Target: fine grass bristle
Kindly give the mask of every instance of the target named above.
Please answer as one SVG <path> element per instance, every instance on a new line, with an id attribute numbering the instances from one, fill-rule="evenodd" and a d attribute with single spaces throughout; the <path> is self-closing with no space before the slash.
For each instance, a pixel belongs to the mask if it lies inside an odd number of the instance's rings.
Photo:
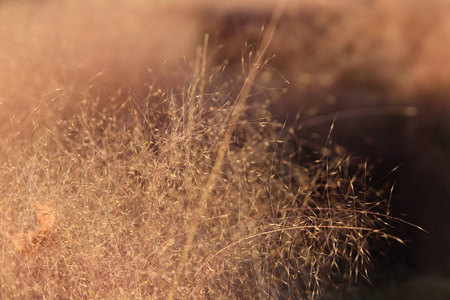
<path id="1" fill-rule="evenodd" d="M 167 91 L 152 89 L 144 100 L 136 98 L 131 89 L 123 102 L 86 98 L 72 116 L 41 128 L 37 139 L 14 156 L 9 156 L 0 170 L 3 181 L 0 226 L 3 231 L 14 233 L 39 231 L 39 218 L 44 218 L 36 210 L 36 203 L 41 203 L 55 214 L 46 233 L 46 240 L 28 255 L 16 251 L 8 235 L 2 236 L 0 269 L 1 299 L 163 299 L 172 292 L 175 299 L 315 299 L 340 286 L 341 282 L 355 280 L 361 275 L 366 276 L 375 239 L 390 237 L 386 231 L 387 203 L 382 191 L 373 189 L 368 181 L 370 166 L 354 160 L 340 147 L 328 142 L 321 153 L 304 153 L 294 132 L 273 118 L 268 109 L 269 101 L 257 100 L 263 93 L 254 88 L 251 101 L 242 103 L 242 113 L 231 123 L 236 101 L 231 91 L 238 89 L 246 78 L 235 78 L 233 82 L 221 82 L 221 72 L 203 65 L 206 54 L 203 50 L 187 86 Z M 230 127 L 235 125 L 213 185 L 209 184 L 219 153 Z M 193 227 L 192 242 L 187 247 Z"/>
<path id="2" fill-rule="evenodd" d="M 397 239 L 389 234 L 389 193 L 370 184 L 371 165 L 353 158 L 330 138 L 316 150 L 304 149 L 305 141 L 300 140 L 296 127 L 278 122 L 268 109 L 272 101 L 263 80 L 256 80 L 265 66 L 268 46 L 281 11 L 275 11 L 259 43 L 243 62 L 245 75 L 225 74 L 228 65 L 208 66 L 208 35 L 198 49 L 196 62 L 186 64 L 191 73 L 168 88 L 157 81 L 147 82 L 137 95 L 131 86 L 106 93 L 95 92 L 96 77 L 92 78 L 89 87 L 72 95 L 77 101 L 61 111 L 57 101 L 43 99 L 35 110 L 10 124 L 29 123 L 24 127 L 31 131 L 23 135 L 15 131 L 1 138 L 0 242 L 0 299 L 332 299 L 336 291 L 361 277 L 368 278 L 372 255 L 382 239 Z M 323 122 L 323 118 L 309 121 L 304 128 Z"/>

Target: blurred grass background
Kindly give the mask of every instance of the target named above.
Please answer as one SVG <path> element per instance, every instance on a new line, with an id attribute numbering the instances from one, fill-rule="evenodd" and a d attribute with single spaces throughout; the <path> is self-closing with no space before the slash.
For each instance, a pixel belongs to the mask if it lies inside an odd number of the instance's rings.
<path id="1" fill-rule="evenodd" d="M 337 297 L 324 291 L 346 289 L 341 278 L 354 280 L 372 255 L 372 287 L 359 278 L 360 287 L 350 287 L 349 299 L 448 299 L 449 240 L 446 231 L 449 226 L 449 150 L 450 141 L 448 87 L 449 2 L 404 0 L 400 1 L 315 1 L 289 2 L 269 48 L 267 57 L 232 141 L 214 196 L 221 200 L 212 200 L 177 296 L 181 298 L 232 298 L 271 297 L 275 299 Z M 37 257 L 17 254 L 6 237 L 2 238 L 1 297 L 5 299 L 33 298 L 161 298 L 166 296 L 184 244 L 184 232 L 189 228 L 197 207 L 195 201 L 206 181 L 235 100 L 257 54 L 258 43 L 276 2 L 232 1 L 212 5 L 205 1 L 178 1 L 144 3 L 140 1 L 6 1 L 0 1 L 0 161 L 2 165 L 1 206 L 1 229 L 12 233 L 35 228 L 34 203 L 42 201 L 55 207 L 57 218 L 56 228 Z M 368 211 L 381 213 L 384 221 L 388 201 L 391 205 L 389 216 L 398 217 L 424 228 L 428 233 L 397 221 L 388 232 L 400 237 L 406 244 L 376 242 L 372 237 L 384 237 L 383 221 Z M 198 50 L 207 32 L 209 36 L 208 47 Z M 364 226 L 371 229 L 371 235 L 357 235 Z"/>

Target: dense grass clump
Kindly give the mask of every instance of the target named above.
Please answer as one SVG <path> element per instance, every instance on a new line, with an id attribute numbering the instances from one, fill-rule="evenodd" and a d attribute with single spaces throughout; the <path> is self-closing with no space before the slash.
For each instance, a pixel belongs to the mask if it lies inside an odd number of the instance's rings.
<path id="1" fill-rule="evenodd" d="M 138 98 L 130 90 L 123 101 L 90 97 L 88 92 L 70 117 L 40 127 L 33 142 L 6 157 L 0 172 L 3 181 L 0 206 L 2 235 L 0 269 L 0 299 L 163 299 L 171 293 L 177 299 L 313 299 L 322 297 L 345 281 L 358 279 L 360 273 L 366 274 L 376 239 L 389 237 L 385 230 L 387 201 L 368 184 L 369 168 L 363 163 L 352 160 L 345 150 L 329 141 L 320 152 L 304 151 L 296 133 L 271 117 L 264 91 L 254 87 L 250 102 L 236 96 L 245 78 L 222 82 L 220 72 L 208 71 L 200 58 L 187 84 L 165 91 L 149 85 L 148 98 Z M 4 140 L 2 149 L 14 149 Z M 46 207 L 45 214 L 36 207 Z"/>

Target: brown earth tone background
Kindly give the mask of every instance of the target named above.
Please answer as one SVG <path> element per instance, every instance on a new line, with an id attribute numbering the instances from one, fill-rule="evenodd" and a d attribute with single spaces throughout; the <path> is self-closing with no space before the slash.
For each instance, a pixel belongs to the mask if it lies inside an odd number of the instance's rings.
<path id="1" fill-rule="evenodd" d="M 273 87 L 273 91 L 251 101 L 271 100 L 271 109 L 280 121 L 286 120 L 296 128 L 298 136 L 306 141 L 305 147 L 314 150 L 322 146 L 335 116 L 332 139 L 345 147 L 352 153 L 376 165 L 374 177 L 382 184 L 395 181 L 391 204 L 393 214 L 424 229 L 427 233 L 400 222 L 391 230 L 406 241 L 406 246 L 394 245 L 386 257 L 380 257 L 383 272 L 410 268 L 420 273 L 450 267 L 450 111 L 450 2 L 443 0 L 421 1 L 417 0 L 381 1 L 290 1 L 268 51 L 273 54 L 258 84 Z M 227 60 L 226 76 L 242 72 L 241 62 L 257 45 L 264 24 L 268 24 L 275 3 L 271 1 L 171 1 L 97 1 L 0 1 L 0 133 L 2 139 L 17 140 L 16 148 L 40 134 L 40 125 L 64 119 L 89 94 L 120 102 L 131 90 L 139 99 L 149 91 L 143 84 L 156 78 L 159 86 L 166 88 L 181 82 L 191 68 L 190 61 L 195 57 L 197 46 L 202 43 L 205 33 L 209 34 L 209 65 L 220 64 Z M 5 159 L 14 149 L 1 148 L 0 155 Z"/>
<path id="2" fill-rule="evenodd" d="M 277 72 L 267 71 L 267 82 L 275 87 L 287 87 L 287 92 L 277 97 L 272 106 L 273 111 L 282 121 L 287 117 L 292 121 L 300 110 L 306 128 L 299 130 L 299 135 L 309 136 L 317 132 L 325 138 L 335 115 L 337 118 L 332 136 L 337 143 L 343 145 L 355 155 L 366 157 L 373 163 L 377 164 L 377 174 L 381 179 L 399 164 L 399 169 L 386 179 L 395 183 L 393 209 L 396 214 L 428 231 L 424 233 L 410 226 L 399 225 L 397 230 L 407 242 L 407 247 L 399 250 L 398 257 L 405 265 L 422 270 L 428 270 L 449 264 L 450 242 L 448 237 L 450 202 L 449 186 L 450 174 L 448 170 L 450 154 L 450 104 L 449 100 L 450 74 L 447 69 L 450 62 L 450 54 L 445 50 L 450 41 L 449 3 L 445 1 L 346 1 L 338 4 L 329 2 L 307 1 L 288 10 L 279 27 L 269 51 L 275 55 L 268 64 Z M 257 43 L 261 26 L 270 19 L 270 9 L 253 10 L 246 8 L 233 8 L 225 12 L 212 9 L 213 21 L 209 28 L 217 27 L 219 44 L 224 43 L 223 55 L 218 55 L 220 60 L 231 54 L 231 64 L 238 64 L 243 51 L 235 45 L 242 45 L 246 40 L 250 45 Z M 290 84 L 282 85 L 286 79 Z"/>

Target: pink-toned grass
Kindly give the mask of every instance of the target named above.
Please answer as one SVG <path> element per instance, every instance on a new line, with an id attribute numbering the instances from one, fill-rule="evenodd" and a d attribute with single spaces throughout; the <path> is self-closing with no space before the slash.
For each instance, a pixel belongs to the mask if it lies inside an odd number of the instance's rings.
<path id="1" fill-rule="evenodd" d="M 354 159 L 329 139 L 313 153 L 306 153 L 293 128 L 277 122 L 267 108 L 279 90 L 271 89 L 273 82 L 260 77 L 249 87 L 250 101 L 241 103 L 241 112 L 234 116 L 236 98 L 249 74 L 217 62 L 216 54 L 228 47 L 225 40 L 222 48 L 197 47 L 205 23 L 183 12 L 183 5 L 172 2 L 170 6 L 119 1 L 116 7 L 97 0 L 89 4 L 70 1 L 33 3 L 5 1 L 0 4 L 0 38 L 9 41 L 0 51 L 1 101 L 1 154 L 0 227 L 5 233 L 0 248 L 0 299 L 162 299 L 172 293 L 176 299 L 302 299 L 320 298 L 329 290 L 340 289 L 342 281 L 355 280 L 370 269 L 371 255 L 380 239 L 391 238 L 386 228 L 389 218 L 388 199 L 384 190 L 370 186 L 370 166 Z M 291 68 L 282 63 L 298 48 L 285 46 L 276 34 L 269 49 L 273 53 L 284 53 L 280 65 L 289 76 L 304 61 L 306 70 L 297 83 L 300 89 L 322 76 L 330 83 L 346 69 L 331 62 L 324 74 L 309 74 L 322 63 L 320 52 L 312 61 L 294 60 Z M 47 238 L 29 255 L 22 255 L 16 245 L 33 245 L 34 234 Z M 335 59 L 346 53 L 344 45 L 324 39 L 316 46 L 329 45 Z M 366 50 L 363 40 L 358 49 L 349 61 L 359 61 Z M 346 19 L 338 27 L 358 31 L 362 28 Z M 393 93 L 407 93 L 412 85 L 404 87 L 399 82 Z M 394 53 L 404 53 L 393 40 L 387 43 Z M 257 66 L 263 73 L 271 68 L 261 60 Z M 258 55 L 250 45 L 246 53 L 253 58 Z M 246 58 L 243 63 L 245 71 L 254 68 Z M 231 49 L 245 46 L 231 40 Z M 286 35 L 286 27 L 280 26 L 278 34 Z M 213 46 L 218 35 L 210 34 Z M 219 167 L 214 167 L 219 158 L 223 160 Z"/>

